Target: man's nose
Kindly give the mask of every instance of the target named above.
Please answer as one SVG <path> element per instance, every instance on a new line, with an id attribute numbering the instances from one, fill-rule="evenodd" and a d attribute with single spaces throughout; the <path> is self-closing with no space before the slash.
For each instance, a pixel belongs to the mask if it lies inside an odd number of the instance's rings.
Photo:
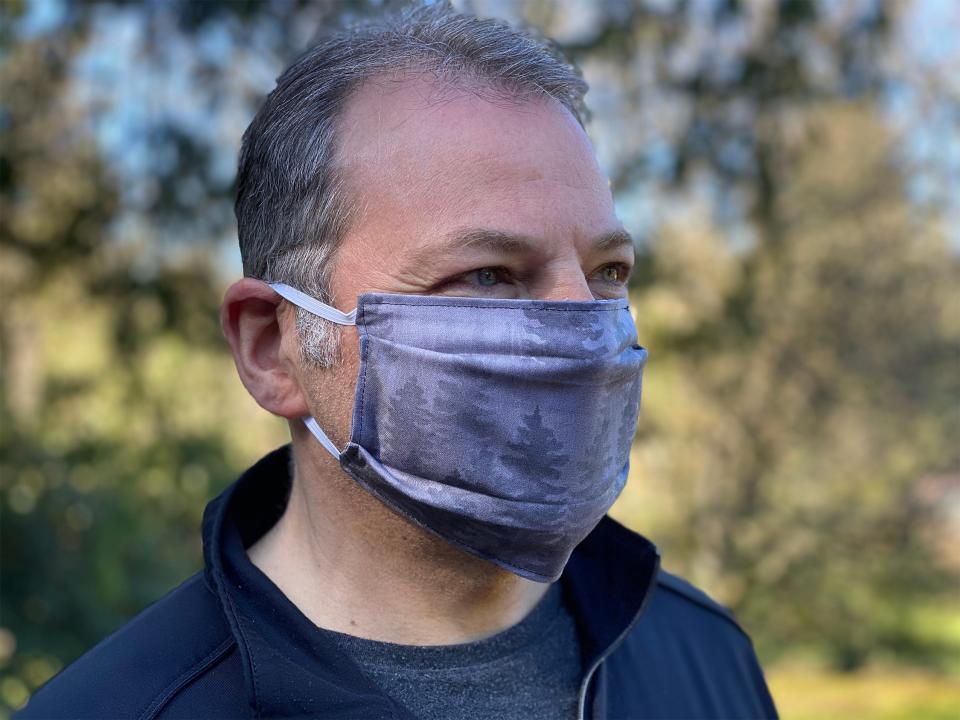
<path id="1" fill-rule="evenodd" d="M 548 300 L 586 301 L 595 299 L 583 270 L 578 266 L 563 269 L 563 271 L 548 277 L 547 281 L 537 294 L 535 299 Z"/>

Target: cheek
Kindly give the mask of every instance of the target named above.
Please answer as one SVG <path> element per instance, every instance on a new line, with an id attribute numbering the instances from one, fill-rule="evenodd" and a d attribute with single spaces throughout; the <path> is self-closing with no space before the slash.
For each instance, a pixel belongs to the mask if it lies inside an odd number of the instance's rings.
<path id="1" fill-rule="evenodd" d="M 343 327 L 340 334 L 339 360 L 334 366 L 324 369 L 310 369 L 307 384 L 309 389 L 307 401 L 312 415 L 339 448 L 343 448 L 349 438 L 359 362 L 359 346 L 357 330 L 352 327 Z"/>

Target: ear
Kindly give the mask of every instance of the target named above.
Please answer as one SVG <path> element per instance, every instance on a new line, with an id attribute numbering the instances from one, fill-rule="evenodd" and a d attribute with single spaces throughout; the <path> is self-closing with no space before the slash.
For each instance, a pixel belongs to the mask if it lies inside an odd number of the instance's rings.
<path id="1" fill-rule="evenodd" d="M 298 341 L 293 312 L 283 312 L 282 298 L 264 282 L 250 278 L 245 278 L 230 286 L 225 295 L 221 309 L 221 326 L 231 349 L 239 376 L 247 390 L 260 406 L 272 413 L 290 419 L 300 418 L 309 413 L 304 394 L 298 381 L 299 360 Z"/>

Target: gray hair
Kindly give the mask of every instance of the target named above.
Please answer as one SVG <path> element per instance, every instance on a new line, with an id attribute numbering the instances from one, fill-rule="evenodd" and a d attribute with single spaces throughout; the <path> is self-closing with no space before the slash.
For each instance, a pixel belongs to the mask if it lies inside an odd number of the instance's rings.
<path id="1" fill-rule="evenodd" d="M 577 69 L 565 60 L 553 44 L 531 31 L 515 29 L 502 21 L 458 13 L 445 2 L 414 9 L 322 37 L 278 78 L 277 84 L 245 132 L 240 153 L 236 210 L 244 276 L 290 284 L 330 304 L 329 283 L 335 251 L 348 227 L 354 210 L 336 166 L 337 120 L 351 94 L 372 77 L 411 70 L 430 72 L 446 85 L 485 88 L 509 98 L 551 97 L 567 108 L 582 125 L 585 112 L 583 98 L 588 88 Z M 336 361 L 339 335 L 330 324 L 298 308 L 297 323 L 304 358 L 325 368 Z"/>

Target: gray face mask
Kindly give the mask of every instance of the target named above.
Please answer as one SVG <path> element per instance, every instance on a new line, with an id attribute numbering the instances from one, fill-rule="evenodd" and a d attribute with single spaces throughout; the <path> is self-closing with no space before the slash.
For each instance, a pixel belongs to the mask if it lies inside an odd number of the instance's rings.
<path id="1" fill-rule="evenodd" d="M 282 297 L 316 315 L 357 327 L 360 341 L 360 361 L 349 444 L 340 451 L 311 417 L 304 420 L 310 430 L 349 475 L 396 512 L 468 552 L 534 581 L 551 582 L 559 577 L 573 549 L 599 522 L 624 487 L 640 401 L 642 372 L 648 353 L 640 346 L 626 300 L 577 301 L 499 300 L 460 297 L 361 294 L 356 310 L 346 315 L 285 284 L 271 285 Z"/>

